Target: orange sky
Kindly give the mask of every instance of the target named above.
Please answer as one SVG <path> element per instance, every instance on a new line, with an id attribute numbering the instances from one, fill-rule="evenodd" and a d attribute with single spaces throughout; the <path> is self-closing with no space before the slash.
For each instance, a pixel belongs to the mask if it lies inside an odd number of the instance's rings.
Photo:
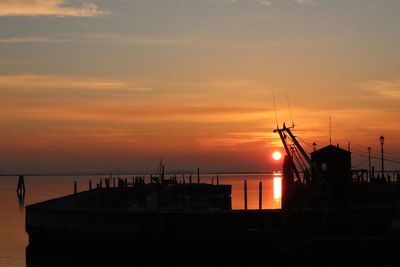
<path id="1" fill-rule="evenodd" d="M 272 99 L 275 94 L 279 123 L 291 123 L 286 97 L 288 93 L 296 126 L 295 133 L 308 143 L 317 142 L 320 147 L 329 142 L 329 116 L 332 116 L 333 143 L 345 147 L 351 142 L 354 167 L 365 167 L 366 147 L 372 146 L 374 155 L 379 156 L 379 135 L 386 136 L 385 150 L 388 158 L 400 161 L 400 127 L 398 123 L 400 88 L 400 66 L 398 29 L 400 4 L 396 1 L 301 1 L 284 0 L 276 1 L 216 1 L 116 1 L 112 4 L 108 1 L 0 1 L 0 22 L 3 26 L 0 32 L 0 147 L 0 173 L 95 170 L 123 170 L 154 171 L 161 157 L 170 170 L 199 168 L 209 171 L 258 171 L 279 169 L 281 162 L 272 162 L 271 155 L 274 150 L 282 150 L 278 136 L 272 133 L 276 125 Z M 389 168 L 398 169 L 400 164 L 388 163 Z M 373 163 L 379 167 L 379 160 Z"/>

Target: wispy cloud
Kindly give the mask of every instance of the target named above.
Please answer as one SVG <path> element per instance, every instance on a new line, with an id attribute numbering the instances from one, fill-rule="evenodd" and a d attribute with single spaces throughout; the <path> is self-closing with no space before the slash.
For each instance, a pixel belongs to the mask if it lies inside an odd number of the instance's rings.
<path id="1" fill-rule="evenodd" d="M 70 41 L 71 40 L 63 39 L 58 39 L 43 37 L 12 37 L 8 38 L 0 39 L 0 43 L 4 44 L 21 43 L 62 43 Z"/>
<path id="2" fill-rule="evenodd" d="M 313 5 L 317 4 L 317 0 L 291 0 L 295 3 L 302 5 Z M 208 0 L 212 2 L 232 3 L 246 2 L 248 0 L 242 1 L 244 0 Z M 255 2 L 260 4 L 264 6 L 269 6 L 273 3 L 272 2 L 271 0 L 252 0 Z"/>
<path id="3" fill-rule="evenodd" d="M 232 3 L 236 3 L 240 1 L 238 0 L 208 0 L 211 2 L 219 2 Z"/>
<path id="4" fill-rule="evenodd" d="M 317 1 L 315 0 L 292 0 L 296 3 L 302 5 L 313 5 L 317 4 Z"/>
<path id="5" fill-rule="evenodd" d="M 257 0 L 257 2 L 264 6 L 270 6 L 271 4 L 272 3 L 268 0 Z"/>
<path id="6" fill-rule="evenodd" d="M 88 17 L 97 16 L 110 13 L 109 12 L 101 10 L 95 4 L 87 2 L 83 2 L 80 7 L 70 6 L 66 6 L 67 0 L 0 0 L 0 16 L 55 16 L 64 17 L 68 16 L 79 17 Z"/>
<path id="7" fill-rule="evenodd" d="M 91 34 L 87 35 L 81 36 L 81 40 L 85 40 L 87 41 L 92 40 L 104 43 L 120 44 L 124 44 L 147 45 L 186 45 L 192 42 L 192 39 L 188 38 L 164 38 L 133 36 L 126 35 L 106 34 Z"/>
<path id="8" fill-rule="evenodd" d="M 73 35 L 61 37 L 44 37 L 38 36 L 16 37 L 11 37 L 0 39 L 0 44 L 25 43 L 65 43 L 69 42 L 80 43 L 93 42 L 106 44 L 125 45 L 132 45 L 155 46 L 164 46 L 187 45 L 195 43 L 192 38 L 167 38 L 150 37 L 134 36 L 124 35 L 108 34 L 106 33 L 104 34 Z"/>
<path id="9" fill-rule="evenodd" d="M 51 75 L 41 75 L 25 74 L 27 75 L 4 76 L 0 76 L 0 88 L 6 89 L 19 88 L 42 89 L 50 88 L 51 89 L 68 89 L 75 90 L 73 89 L 114 90 L 141 91 L 152 91 L 152 88 L 150 88 L 122 81 L 109 80 L 96 78 L 75 76 Z"/>
<path id="10" fill-rule="evenodd" d="M 362 88 L 368 91 L 373 92 L 379 95 L 391 98 L 400 98 L 400 79 L 396 80 L 389 81 L 381 80 L 373 80 L 364 82 L 358 85 Z"/>

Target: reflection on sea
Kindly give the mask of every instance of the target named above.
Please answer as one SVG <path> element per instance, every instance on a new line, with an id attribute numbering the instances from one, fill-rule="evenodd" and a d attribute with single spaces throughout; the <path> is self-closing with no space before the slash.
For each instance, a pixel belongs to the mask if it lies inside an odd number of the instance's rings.
<path id="1" fill-rule="evenodd" d="M 20 209 L 23 210 L 25 205 L 25 193 L 17 193 L 17 196 Z"/>
<path id="2" fill-rule="evenodd" d="M 273 192 L 274 200 L 280 202 L 282 197 L 282 180 L 281 173 L 274 173 L 273 184 Z"/>

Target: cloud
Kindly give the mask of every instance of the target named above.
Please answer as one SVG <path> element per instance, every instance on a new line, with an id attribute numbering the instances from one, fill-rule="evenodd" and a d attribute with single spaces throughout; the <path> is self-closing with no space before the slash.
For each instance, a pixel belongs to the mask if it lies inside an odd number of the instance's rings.
<path id="1" fill-rule="evenodd" d="M 79 17 L 90 17 L 97 16 L 105 14 L 109 14 L 109 12 L 100 10 L 95 4 L 91 3 L 85 2 L 79 7 L 66 6 L 67 0 L 0 0 L 0 16 L 53 16 L 64 17 L 68 16 Z"/>
<path id="2" fill-rule="evenodd" d="M 368 91 L 373 92 L 379 95 L 391 98 L 400 98 L 400 79 L 396 80 L 389 81 L 381 80 L 373 80 L 364 82 L 358 85 L 363 89 Z"/>
<path id="3" fill-rule="evenodd" d="M 270 6 L 271 4 L 272 3 L 268 0 L 257 0 L 257 2 L 264 6 Z"/>
<path id="4" fill-rule="evenodd" d="M 102 79 L 97 78 L 74 76 L 52 75 L 41 75 L 25 74 L 27 75 L 4 76 L 0 76 L 0 89 L 19 89 L 17 88 L 26 89 L 26 88 L 33 89 L 69 89 L 73 90 L 76 89 L 99 90 L 115 90 L 138 91 L 152 91 L 152 88 L 136 85 L 128 82 Z"/>
<path id="5" fill-rule="evenodd" d="M 316 0 L 292 0 L 296 3 L 302 5 L 315 5 L 317 3 Z"/>
<path id="6" fill-rule="evenodd" d="M 66 36 L 62 38 L 56 38 L 36 36 L 20 37 L 11 37 L 0 39 L 0 44 L 25 43 L 65 43 L 69 42 L 80 43 L 92 42 L 108 44 L 125 45 L 133 45 L 156 46 L 164 46 L 187 45 L 195 43 L 193 39 L 187 38 L 161 38 L 153 37 L 131 36 L 127 35 L 105 34 L 89 34 L 87 35 L 72 35 Z"/>
<path id="7" fill-rule="evenodd" d="M 210 0 L 208 1 L 215 2 L 219 2 L 232 3 L 236 3 L 240 1 L 238 0 Z"/>
<path id="8" fill-rule="evenodd" d="M 212 2 L 227 3 L 239 3 L 240 1 L 241 0 L 208 0 Z M 267 0 L 253 0 L 256 2 L 264 6 L 268 6 L 271 5 L 271 1 Z M 243 2 L 244 2 L 246 1 L 241 1 Z"/>
<path id="9" fill-rule="evenodd" d="M 62 43 L 67 42 L 70 40 L 62 39 L 56 39 L 44 37 L 12 37 L 8 38 L 0 39 L 0 44 L 22 43 Z"/>
<path id="10" fill-rule="evenodd" d="M 188 38 L 156 38 L 150 37 L 132 36 L 128 36 L 112 34 L 91 34 L 87 35 L 81 36 L 82 40 L 88 40 L 100 42 L 105 43 L 119 44 L 123 44 L 130 45 L 128 44 L 141 45 L 148 45 L 152 46 L 163 45 L 185 45 L 189 44 L 193 41 Z"/>

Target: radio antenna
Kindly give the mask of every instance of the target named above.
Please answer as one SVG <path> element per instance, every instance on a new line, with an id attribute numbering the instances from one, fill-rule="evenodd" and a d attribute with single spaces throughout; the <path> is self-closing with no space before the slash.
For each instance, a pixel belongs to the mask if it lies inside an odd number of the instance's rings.
<path id="1" fill-rule="evenodd" d="M 295 125 L 294 122 L 292 112 L 292 111 L 288 95 L 286 89 L 285 92 L 287 102 L 289 109 L 291 119 L 292 123 L 292 124 L 293 129 Z"/>
<path id="2" fill-rule="evenodd" d="M 330 135 L 329 142 L 331 146 L 332 144 L 332 125 L 331 116 L 329 116 L 329 137 Z"/>
<path id="3" fill-rule="evenodd" d="M 274 94 L 272 94 L 273 104 L 274 105 L 275 117 L 277 128 L 278 129 L 279 128 L 277 115 L 276 106 Z"/>

